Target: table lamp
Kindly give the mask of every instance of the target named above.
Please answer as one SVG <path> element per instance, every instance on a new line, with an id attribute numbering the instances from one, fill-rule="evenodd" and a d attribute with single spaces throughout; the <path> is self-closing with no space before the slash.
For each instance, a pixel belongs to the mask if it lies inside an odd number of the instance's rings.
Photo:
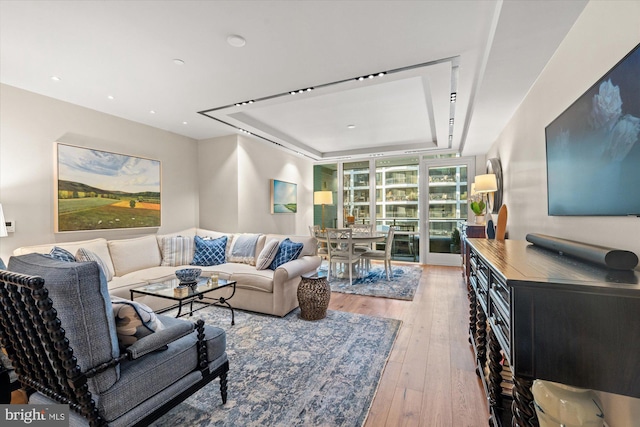
<path id="1" fill-rule="evenodd" d="M 472 185 L 472 192 L 475 186 L 475 192 L 483 195 L 487 193 L 487 204 L 488 202 L 488 194 L 496 192 L 498 188 L 497 183 L 496 174 L 485 174 L 481 175 L 477 175 L 475 178 L 475 181 Z"/>
<path id="2" fill-rule="evenodd" d="M 326 230 L 324 221 L 325 213 L 325 205 L 333 205 L 333 195 L 332 191 L 314 191 L 314 205 L 322 205 L 321 224 L 322 229 L 323 233 Z"/>
<path id="3" fill-rule="evenodd" d="M 6 227 L 5 219 L 2 208 L 2 206 L 0 203 L 0 237 L 6 237 L 8 234 Z M 0 259 L 0 269 L 5 269 L 6 267 L 1 257 Z"/>

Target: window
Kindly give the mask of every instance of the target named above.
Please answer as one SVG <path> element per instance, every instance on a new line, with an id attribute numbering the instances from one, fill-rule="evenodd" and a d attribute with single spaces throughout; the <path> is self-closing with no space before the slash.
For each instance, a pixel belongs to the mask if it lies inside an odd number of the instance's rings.
<path id="1" fill-rule="evenodd" d="M 321 165 L 314 165 L 314 191 L 325 191 L 329 190 L 333 192 L 333 197 L 334 205 L 324 205 L 324 226 L 327 227 L 332 228 L 337 226 L 337 211 L 336 207 L 337 203 L 338 175 L 338 164 L 323 164 Z M 322 205 L 314 206 L 314 225 L 318 225 L 322 227 L 322 212 L 323 208 Z"/>
<path id="2" fill-rule="evenodd" d="M 360 162 L 343 163 L 343 204 L 345 225 L 356 222 L 361 223 L 370 223 L 369 172 L 369 161 L 362 161 Z"/>

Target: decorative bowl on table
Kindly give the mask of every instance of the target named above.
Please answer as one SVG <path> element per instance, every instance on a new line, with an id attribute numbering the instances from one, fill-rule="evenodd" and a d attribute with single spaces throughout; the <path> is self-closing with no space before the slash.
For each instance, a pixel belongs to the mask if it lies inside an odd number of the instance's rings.
<path id="1" fill-rule="evenodd" d="M 176 277 L 180 280 L 180 286 L 194 286 L 197 284 L 197 280 L 200 276 L 202 271 L 200 268 L 187 268 L 183 269 L 180 269 L 175 272 Z"/>

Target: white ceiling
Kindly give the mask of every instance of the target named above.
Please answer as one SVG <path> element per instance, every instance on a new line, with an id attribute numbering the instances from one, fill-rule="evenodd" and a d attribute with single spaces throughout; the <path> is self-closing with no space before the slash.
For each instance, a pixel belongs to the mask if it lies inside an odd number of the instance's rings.
<path id="1" fill-rule="evenodd" d="M 495 140 L 585 6 L 587 0 L 520 1 L 476 1 L 22 1 L 0 1 L 0 82 L 200 140 L 247 130 L 260 141 L 274 143 L 316 160 L 423 151 L 462 150 L 464 155 L 484 154 Z M 231 47 L 225 40 L 234 33 L 247 39 L 244 48 Z M 358 77 L 382 72 L 386 75 L 357 82 Z M 457 92 L 456 103 L 450 103 L 450 92 Z M 309 88 L 314 89 L 293 95 L 289 92 Z M 174 65 L 174 59 L 184 60 L 184 65 Z"/>

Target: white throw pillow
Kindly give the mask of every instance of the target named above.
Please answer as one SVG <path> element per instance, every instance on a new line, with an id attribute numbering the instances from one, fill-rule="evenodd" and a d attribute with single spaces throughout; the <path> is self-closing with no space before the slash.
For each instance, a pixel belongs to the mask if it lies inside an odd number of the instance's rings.
<path id="1" fill-rule="evenodd" d="M 272 239 L 265 244 L 263 249 L 259 255 L 256 264 L 256 270 L 265 270 L 269 267 L 276 255 L 278 251 L 279 245 L 279 241 L 276 239 Z"/>
<path id="2" fill-rule="evenodd" d="M 152 267 L 156 267 L 160 266 L 162 260 L 160 251 L 156 237 L 152 235 L 142 237 L 122 240 L 114 240 L 108 241 L 108 245 L 115 271 L 115 275 L 119 277 L 132 272 Z"/>

